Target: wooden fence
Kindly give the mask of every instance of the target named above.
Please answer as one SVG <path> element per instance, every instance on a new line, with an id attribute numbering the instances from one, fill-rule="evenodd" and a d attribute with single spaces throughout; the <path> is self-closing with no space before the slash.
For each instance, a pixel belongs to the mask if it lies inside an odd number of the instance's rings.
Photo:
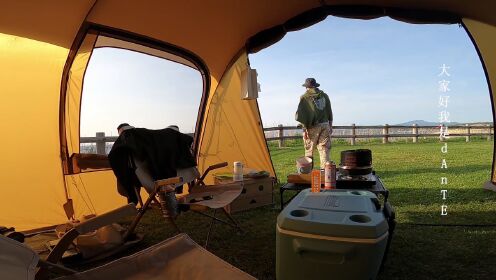
<path id="1" fill-rule="evenodd" d="M 355 145 L 357 139 L 370 138 L 382 138 L 382 143 L 387 143 L 396 138 L 411 138 L 414 143 L 418 142 L 419 137 L 439 137 L 442 141 L 441 130 L 440 126 L 419 126 L 415 124 L 411 126 L 397 126 L 387 124 L 380 126 L 357 126 L 354 123 L 350 126 L 333 126 L 332 139 L 349 139 L 351 145 Z M 494 134 L 494 127 L 491 125 L 471 125 L 467 124 L 465 125 L 447 126 L 447 137 L 465 137 L 467 143 L 470 141 L 471 136 L 486 136 L 489 142 Z M 280 125 L 275 127 L 264 128 L 266 141 L 278 141 L 279 147 L 284 147 L 284 140 L 293 139 L 301 139 L 302 135 L 302 129 L 296 126 L 286 126 Z M 106 154 L 107 143 L 115 142 L 118 136 L 107 136 L 102 132 L 97 132 L 95 137 L 81 137 L 80 142 L 82 144 L 96 143 L 96 154 Z"/>
<path id="2" fill-rule="evenodd" d="M 353 124 L 350 126 L 333 126 L 332 139 L 349 139 L 350 145 L 356 145 L 357 139 L 364 138 L 382 138 L 382 143 L 389 143 L 392 138 L 411 138 L 414 143 L 418 142 L 419 137 L 439 137 L 440 139 L 452 137 L 465 137 L 467 143 L 470 141 L 471 136 L 486 136 L 489 141 L 494 134 L 494 127 L 491 125 L 458 125 L 450 126 L 448 125 L 444 128 L 446 132 L 446 137 L 441 136 L 441 126 L 418 126 L 416 123 L 411 126 L 391 125 L 386 124 L 379 126 L 357 126 Z M 278 125 L 280 126 L 265 128 L 266 141 L 278 141 L 280 147 L 284 147 L 284 141 L 290 139 L 302 139 L 302 129 L 296 126 L 288 126 Z"/>

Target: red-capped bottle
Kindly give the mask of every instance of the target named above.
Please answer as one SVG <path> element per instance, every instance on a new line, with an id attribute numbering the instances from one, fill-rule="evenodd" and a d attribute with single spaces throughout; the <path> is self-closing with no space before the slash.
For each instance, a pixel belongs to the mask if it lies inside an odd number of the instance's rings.
<path id="1" fill-rule="evenodd" d="M 332 162 L 326 162 L 325 167 L 325 177 L 324 188 L 327 189 L 335 189 L 336 187 L 336 167 L 335 163 L 331 161 Z"/>

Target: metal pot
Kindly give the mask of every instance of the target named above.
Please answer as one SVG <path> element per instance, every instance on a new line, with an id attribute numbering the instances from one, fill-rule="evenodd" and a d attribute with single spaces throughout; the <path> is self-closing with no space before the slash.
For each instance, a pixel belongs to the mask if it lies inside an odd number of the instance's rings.
<path id="1" fill-rule="evenodd" d="M 352 176 L 357 175 L 366 175 L 372 173 L 372 154 L 370 150 L 366 149 L 360 149 L 356 150 L 346 150 L 341 152 L 341 156 L 340 167 L 339 169 L 341 174 Z"/>
<path id="2" fill-rule="evenodd" d="M 305 156 L 306 157 L 301 157 L 297 159 L 296 160 L 296 164 L 297 172 L 300 174 L 308 174 L 312 171 L 313 167 L 313 159 Z"/>

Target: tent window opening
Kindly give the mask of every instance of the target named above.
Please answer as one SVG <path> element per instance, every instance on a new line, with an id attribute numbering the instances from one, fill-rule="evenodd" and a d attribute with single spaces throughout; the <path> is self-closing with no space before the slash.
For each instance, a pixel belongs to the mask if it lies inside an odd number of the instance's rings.
<path id="1" fill-rule="evenodd" d="M 268 128 L 265 133 L 266 139 L 277 140 L 268 142 L 273 151 L 284 144 L 278 136 L 293 137 L 300 142 L 302 131 L 294 128 L 298 123 L 294 118 L 301 97 L 307 90 L 302 86 L 306 78 L 313 77 L 320 84 L 319 88 L 329 96 L 333 117 L 333 143 L 357 145 L 386 141 L 401 142 L 436 140 L 440 133 L 439 124 L 444 123 L 444 134 L 451 133 L 451 139 L 463 139 L 467 131 L 466 124 L 473 126 L 471 133 L 480 135 L 489 132 L 493 122 L 493 116 L 488 83 L 478 54 L 465 30 L 459 25 L 430 24 L 426 25 L 408 24 L 388 18 L 382 18 L 365 21 L 354 19 L 329 17 L 319 23 L 297 32 L 288 32 L 284 38 L 277 43 L 250 56 L 250 63 L 258 72 L 263 91 L 258 100 L 264 127 Z M 414 130 L 414 124 L 421 128 L 415 129 L 420 136 L 416 138 L 410 137 Z M 384 130 L 395 137 L 383 138 Z M 286 141 L 288 146 L 292 141 Z"/>
<path id="2" fill-rule="evenodd" d="M 76 41 L 77 49 L 69 55 L 63 78 L 67 82 L 63 84 L 61 92 L 60 131 L 61 152 L 64 174 L 76 174 L 81 172 L 105 170 L 110 168 L 106 157 L 118 135 L 117 128 L 121 123 L 128 123 L 132 126 L 151 129 L 161 129 L 171 126 L 177 126 L 181 132 L 189 134 L 196 138 L 196 131 L 201 129 L 202 106 L 209 88 L 208 69 L 201 59 L 193 53 L 170 44 L 137 35 L 95 26 L 84 30 L 84 35 L 81 41 Z"/>
<path id="3" fill-rule="evenodd" d="M 122 123 L 128 123 L 132 126 L 153 129 L 161 129 L 173 125 L 177 125 L 182 133 L 194 134 L 198 111 L 203 89 L 202 77 L 199 71 L 186 65 L 158 57 L 128 50 L 107 47 L 94 49 L 85 74 L 81 104 L 80 139 L 80 153 L 100 154 L 109 152 L 117 134 L 117 126 Z M 102 137 L 105 137 L 105 145 L 102 151 Z"/>

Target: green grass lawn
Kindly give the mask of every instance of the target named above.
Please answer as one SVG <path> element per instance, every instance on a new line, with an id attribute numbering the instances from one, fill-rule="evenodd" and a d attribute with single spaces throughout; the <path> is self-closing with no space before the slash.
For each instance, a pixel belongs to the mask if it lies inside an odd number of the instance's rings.
<path id="1" fill-rule="evenodd" d="M 448 154 L 441 154 L 441 143 L 429 141 L 422 143 L 399 143 L 389 144 L 367 143 L 353 147 L 341 144 L 334 145 L 331 151 L 331 159 L 339 163 L 341 150 L 360 148 L 372 149 L 374 168 L 390 192 L 390 200 L 396 211 L 398 224 L 395 233 L 388 260 L 383 271 L 380 275 L 380 279 L 495 279 L 496 271 L 494 264 L 496 260 L 496 227 L 474 227 L 462 225 L 496 225 L 496 194 L 482 189 L 483 183 L 489 180 L 491 172 L 493 141 L 480 140 L 467 143 L 460 140 L 448 142 Z M 294 171 L 294 159 L 304 153 L 297 140 L 284 148 L 272 148 L 272 157 L 279 178 L 283 181 L 287 174 Z M 446 202 L 448 206 L 448 216 L 441 216 L 441 189 L 448 189 L 448 196 Z M 439 180 L 443 176 L 448 178 L 448 186 L 442 187 Z M 441 159 L 446 159 L 448 169 L 441 169 Z M 430 224 L 447 226 L 423 226 L 414 224 Z"/>
<path id="2" fill-rule="evenodd" d="M 397 226 L 388 259 L 383 270 L 379 276 L 380 279 L 496 279 L 496 226 L 474 227 L 468 225 L 496 225 L 496 194 L 482 189 L 483 183 L 489 180 L 491 172 L 493 141 L 477 140 L 467 143 L 455 140 L 448 142 L 448 154 L 441 154 L 441 143 L 430 140 L 426 140 L 416 144 L 402 142 L 386 144 L 368 142 L 353 146 L 342 143 L 333 143 L 331 158 L 338 163 L 341 150 L 367 148 L 372 150 L 374 168 L 390 192 L 390 201 L 397 213 Z M 245 234 L 239 235 L 231 228 L 217 224 L 208 250 L 259 279 L 275 279 L 275 226 L 278 213 L 278 186 L 275 191 L 276 204 L 233 215 L 245 230 Z M 279 148 L 270 143 L 271 155 L 280 183 L 284 183 L 287 174 L 295 170 L 294 160 L 303 154 L 301 141 L 287 142 L 287 147 Z M 173 235 L 171 227 L 165 225 L 156 209 L 146 215 L 138 230 L 147 235 L 141 247 L 148 246 Z M 185 213 L 178 220 L 179 226 L 201 245 L 207 231 L 206 220 L 191 213 Z M 448 216 L 440 216 L 442 200 L 440 191 L 442 188 L 448 189 Z M 448 177 L 448 185 L 443 187 L 439 184 L 442 176 Z M 445 157 L 449 169 L 441 170 L 441 161 Z"/>

